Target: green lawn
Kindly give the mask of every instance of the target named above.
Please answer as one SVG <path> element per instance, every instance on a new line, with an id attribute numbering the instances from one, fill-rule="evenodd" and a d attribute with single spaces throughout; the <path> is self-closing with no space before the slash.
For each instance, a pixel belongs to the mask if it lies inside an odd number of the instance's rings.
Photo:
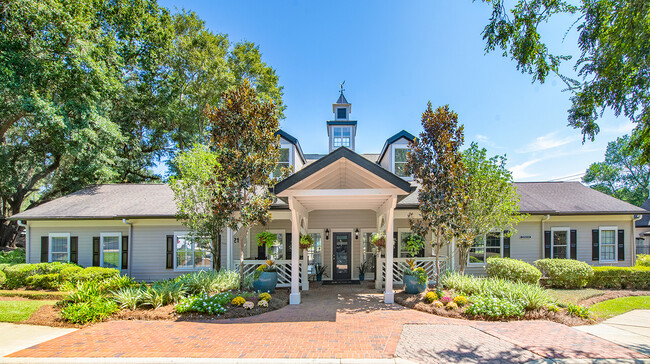
<path id="1" fill-rule="evenodd" d="M 578 304 L 579 301 L 604 294 L 604 291 L 599 290 L 590 288 L 583 289 L 549 289 L 550 294 L 561 303 L 567 304 L 569 303 Z"/>
<path id="2" fill-rule="evenodd" d="M 63 298 L 68 294 L 68 292 L 50 291 L 41 291 L 19 290 L 0 290 L 0 296 L 5 297 L 21 297 L 36 300 L 59 300 Z"/>
<path id="3" fill-rule="evenodd" d="M 22 300 L 20 301 L 0 301 L 0 322 L 16 322 L 26 320 L 39 308 L 44 305 L 54 305 L 57 301 L 48 300 L 28 301 Z"/>
<path id="4" fill-rule="evenodd" d="M 597 303 L 590 307 L 590 311 L 593 315 L 603 319 L 605 319 L 622 314 L 635 309 L 650 309 L 650 296 L 632 296 L 628 297 L 622 297 Z"/>

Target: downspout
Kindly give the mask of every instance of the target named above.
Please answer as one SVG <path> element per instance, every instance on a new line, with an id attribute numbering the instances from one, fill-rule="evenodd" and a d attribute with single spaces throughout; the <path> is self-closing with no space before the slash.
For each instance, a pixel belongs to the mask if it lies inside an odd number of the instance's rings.
<path id="1" fill-rule="evenodd" d="M 20 220 L 17 220 L 17 225 L 21 226 L 25 228 L 25 235 L 26 233 L 25 240 L 26 261 L 26 263 L 29 263 L 30 259 L 30 245 L 31 247 L 30 240 L 30 229 L 29 225 L 24 223 Z"/>
<path id="2" fill-rule="evenodd" d="M 541 232 L 540 238 L 541 242 L 540 247 L 541 245 L 541 255 L 542 259 L 546 258 L 548 258 L 544 256 L 544 243 L 545 245 L 544 238 L 544 223 L 549 220 L 550 220 L 551 215 L 547 213 L 546 217 L 541 219 L 541 229 L 540 234 Z"/>
<path id="3" fill-rule="evenodd" d="M 635 215 L 637 216 L 633 217 L 631 225 L 632 225 L 632 238 L 633 236 L 632 243 L 632 266 L 636 266 L 636 238 L 637 240 L 636 233 L 636 221 L 638 221 L 644 216 L 642 215 Z"/>
<path id="4" fill-rule="evenodd" d="M 128 242 L 128 255 L 127 270 L 127 274 L 130 278 L 131 276 L 131 269 L 133 262 L 132 258 L 133 254 L 133 226 L 132 222 L 128 222 L 124 217 L 121 221 L 125 224 L 129 225 Z"/>

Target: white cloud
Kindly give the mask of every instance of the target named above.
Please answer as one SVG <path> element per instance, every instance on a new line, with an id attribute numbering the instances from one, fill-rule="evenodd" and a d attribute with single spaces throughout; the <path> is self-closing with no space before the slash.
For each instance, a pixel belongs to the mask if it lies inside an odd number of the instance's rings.
<path id="1" fill-rule="evenodd" d="M 613 127 L 607 127 L 602 130 L 606 132 L 618 134 L 630 134 L 632 131 L 637 125 L 637 124 L 629 120 L 617 126 Z"/>
<path id="2" fill-rule="evenodd" d="M 484 135 L 478 134 L 477 133 L 476 138 L 477 140 L 483 142 L 487 141 L 488 139 L 488 137 Z"/>
<path id="3" fill-rule="evenodd" d="M 533 164 L 534 164 L 542 160 L 543 159 L 534 159 L 512 167 L 510 169 L 513 175 L 513 179 L 515 180 L 533 177 L 540 175 L 538 174 L 534 174 L 526 171 L 527 168 Z"/>
<path id="4" fill-rule="evenodd" d="M 518 150 L 519 153 L 525 153 L 536 152 L 555 148 L 578 140 L 578 138 L 574 136 L 562 137 L 558 137 L 555 135 L 559 132 L 553 132 L 542 136 L 538 137 L 532 142 L 528 144 L 525 148 Z"/>

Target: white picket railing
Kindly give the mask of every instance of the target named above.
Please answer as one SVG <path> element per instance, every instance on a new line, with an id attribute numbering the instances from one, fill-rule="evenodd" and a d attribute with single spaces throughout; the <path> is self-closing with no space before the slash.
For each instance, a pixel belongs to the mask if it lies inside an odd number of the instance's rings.
<path id="1" fill-rule="evenodd" d="M 437 280 L 436 273 L 435 257 L 418 257 L 414 258 L 393 258 L 393 280 L 394 284 L 403 284 L 403 269 L 408 268 L 407 259 L 415 259 L 415 263 L 417 267 L 423 267 L 429 278 L 430 284 L 435 284 Z M 382 257 L 379 261 L 381 272 L 382 282 L 386 282 L 386 258 Z M 439 263 L 441 274 L 445 272 L 447 265 L 447 256 L 439 256 Z"/>
<path id="2" fill-rule="evenodd" d="M 275 265 L 277 269 L 278 275 L 278 280 L 277 287 L 291 287 L 291 260 L 275 260 Z M 266 262 L 265 260 L 244 260 L 244 276 L 254 273 L 255 269 Z M 299 277 L 300 286 L 302 284 L 302 275 L 303 263 L 302 259 L 299 263 L 300 270 Z"/>

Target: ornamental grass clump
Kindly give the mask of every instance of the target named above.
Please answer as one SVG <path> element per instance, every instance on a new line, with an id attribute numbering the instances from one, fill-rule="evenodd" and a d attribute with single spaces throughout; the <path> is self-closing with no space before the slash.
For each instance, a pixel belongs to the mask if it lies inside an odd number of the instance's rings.
<path id="1" fill-rule="evenodd" d="M 113 298 L 118 305 L 123 309 L 135 310 L 139 306 L 143 299 L 144 291 L 139 287 L 123 287 L 114 292 L 113 293 Z"/>
<path id="2" fill-rule="evenodd" d="M 175 280 L 183 284 L 189 294 L 196 295 L 204 293 L 208 293 L 209 294 L 214 292 L 218 293 L 230 290 L 236 290 L 240 288 L 240 282 L 238 272 L 224 269 L 217 271 L 200 271 L 186 274 L 179 277 Z"/>

